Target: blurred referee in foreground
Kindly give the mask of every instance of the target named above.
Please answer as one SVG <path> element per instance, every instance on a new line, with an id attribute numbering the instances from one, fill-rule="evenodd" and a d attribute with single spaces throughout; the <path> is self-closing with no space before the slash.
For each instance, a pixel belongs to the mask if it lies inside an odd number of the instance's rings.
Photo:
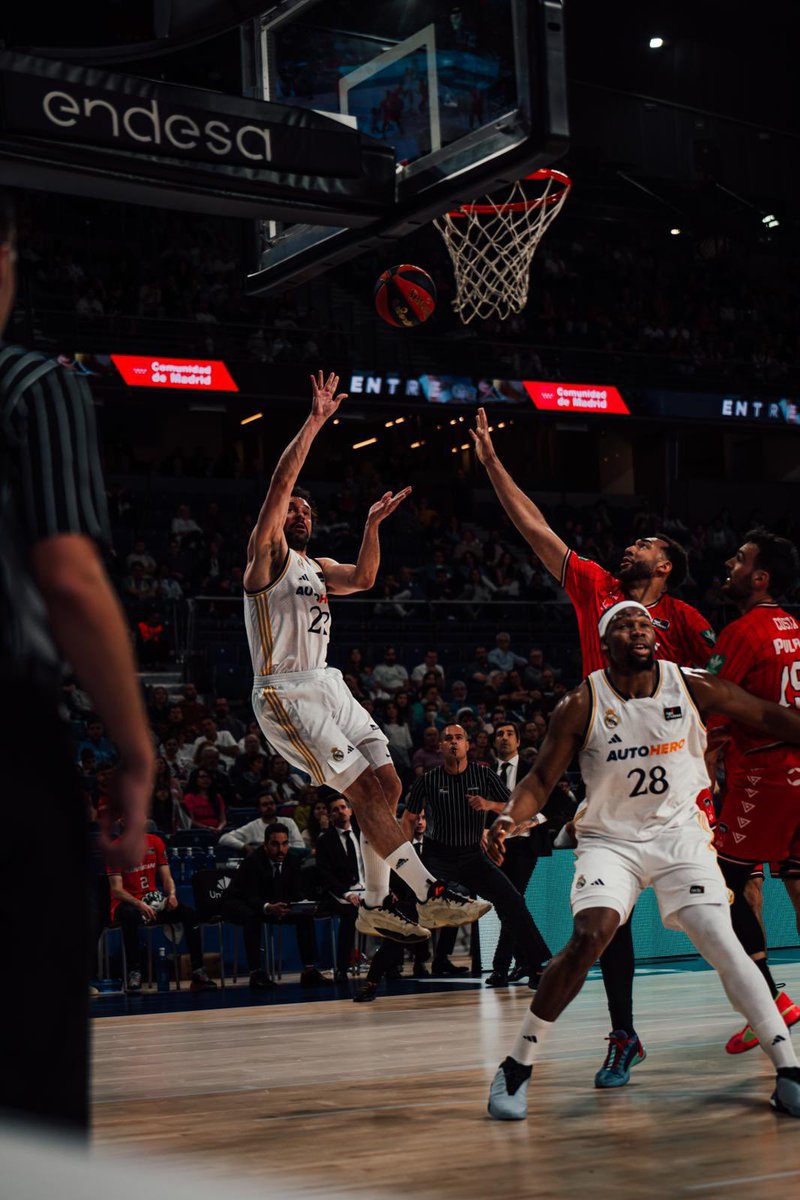
<path id="1" fill-rule="evenodd" d="M 510 792 L 488 765 L 469 762 L 468 757 L 469 744 L 465 730 L 459 724 L 450 724 L 443 729 L 440 740 L 445 765 L 431 769 L 415 780 L 407 800 L 402 820 L 406 834 L 410 839 L 417 814 L 424 809 L 427 819 L 427 832 L 422 853 L 423 863 L 435 877 L 457 882 L 494 905 L 502 927 L 511 934 L 517 961 L 530 977 L 530 986 L 535 987 L 543 965 L 550 953 L 521 895 L 503 872 L 490 861 L 482 846 L 485 827 L 485 812 L 470 805 L 471 798 L 505 802 Z M 433 965 L 433 975 L 448 961 L 441 945 L 449 931 L 445 930 L 440 934 Z M 447 944 L 447 953 L 453 947 L 451 941 Z"/>
<path id="2" fill-rule="evenodd" d="M 11 973 L 0 990 L 0 1115 L 47 1122 L 81 1134 L 88 1126 L 88 997 L 90 946 L 88 816 L 67 731 L 58 714 L 63 656 L 74 669 L 119 751 L 114 813 L 126 816 L 125 834 L 110 847 L 107 828 L 100 837 L 110 865 L 126 870 L 142 860 L 153 758 L 126 622 L 100 560 L 96 544 L 108 541 L 106 498 L 98 454 L 92 398 L 85 382 L 38 353 L 0 341 L 0 693 L 5 701 L 3 724 L 3 837 L 0 846 L 0 918 L 4 961 Z M 13 201 L 0 189 L 0 332 L 4 331 L 15 300 L 16 249 Z M 46 833 L 31 846 L 32 825 Z"/>

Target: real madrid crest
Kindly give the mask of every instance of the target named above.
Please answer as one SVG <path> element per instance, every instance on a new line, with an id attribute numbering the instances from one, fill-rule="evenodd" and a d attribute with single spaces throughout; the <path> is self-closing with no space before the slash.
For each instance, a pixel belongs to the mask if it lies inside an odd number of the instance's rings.
<path id="1" fill-rule="evenodd" d="M 343 751 L 339 747 L 334 747 L 331 752 L 331 756 L 334 761 L 339 762 L 343 760 L 345 755 Z"/>
<path id="2" fill-rule="evenodd" d="M 603 721 L 606 728 L 611 729 L 616 728 L 620 722 L 620 716 L 610 707 L 605 710 Z"/>

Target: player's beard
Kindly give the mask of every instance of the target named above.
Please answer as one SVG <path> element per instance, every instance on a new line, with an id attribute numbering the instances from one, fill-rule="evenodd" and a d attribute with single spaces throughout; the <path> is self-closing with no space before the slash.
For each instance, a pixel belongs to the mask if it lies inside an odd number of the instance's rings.
<path id="1" fill-rule="evenodd" d="M 653 576 L 653 572 L 650 566 L 644 561 L 632 561 L 628 566 L 619 568 L 617 576 L 620 582 L 629 585 L 638 582 L 651 579 Z"/>
<path id="2" fill-rule="evenodd" d="M 626 653 L 625 669 L 630 673 L 640 673 L 654 669 L 655 659 L 654 653 L 652 649 L 646 657 L 640 657 L 634 654 L 632 649 Z"/>
<path id="3" fill-rule="evenodd" d="M 736 582 L 729 578 L 724 582 L 721 591 L 737 605 L 747 600 L 753 593 L 752 574 L 750 574 Z"/>
<path id="4" fill-rule="evenodd" d="M 290 527 L 285 533 L 287 544 L 290 549 L 297 551 L 303 551 L 307 546 L 310 539 L 310 534 L 306 529 Z"/>

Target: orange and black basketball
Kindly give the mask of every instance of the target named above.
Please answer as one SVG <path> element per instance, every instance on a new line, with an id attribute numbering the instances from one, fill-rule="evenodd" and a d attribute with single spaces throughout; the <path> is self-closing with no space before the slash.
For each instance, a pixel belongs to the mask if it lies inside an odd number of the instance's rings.
<path id="1" fill-rule="evenodd" d="M 416 326 L 427 320 L 433 314 L 436 304 L 436 288 L 432 278 L 423 270 L 415 265 L 401 264 L 392 267 L 383 272 L 376 283 L 374 296 L 376 309 L 380 317 L 389 324 L 399 328 Z"/>

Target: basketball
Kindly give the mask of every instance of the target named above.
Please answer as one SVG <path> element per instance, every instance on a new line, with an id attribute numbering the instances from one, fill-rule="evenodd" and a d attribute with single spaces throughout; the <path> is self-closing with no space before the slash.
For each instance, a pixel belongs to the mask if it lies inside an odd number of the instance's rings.
<path id="1" fill-rule="evenodd" d="M 374 295 L 376 311 L 386 323 L 399 328 L 416 326 L 426 321 L 433 314 L 436 303 L 436 289 L 433 279 L 422 269 L 412 264 L 401 264 L 392 267 L 383 272 L 376 283 Z"/>

